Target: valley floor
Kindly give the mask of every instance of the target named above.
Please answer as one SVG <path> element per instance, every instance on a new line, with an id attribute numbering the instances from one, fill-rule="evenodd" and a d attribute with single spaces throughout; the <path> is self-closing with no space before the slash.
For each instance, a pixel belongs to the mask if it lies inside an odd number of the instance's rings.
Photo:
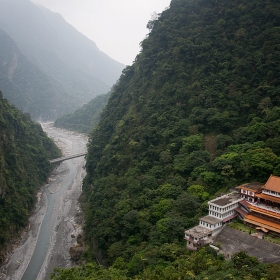
<path id="1" fill-rule="evenodd" d="M 49 184 L 45 185 L 33 213 L 30 218 L 30 229 L 23 235 L 18 247 L 14 251 L 10 257 L 8 263 L 2 268 L 3 278 L 0 273 L 0 279 L 14 280 L 23 279 L 33 280 L 40 279 L 47 279 L 55 267 L 71 267 L 75 263 L 70 259 L 69 248 L 77 241 L 73 238 L 73 233 L 78 232 L 80 228 L 75 221 L 75 218 L 79 212 L 78 198 L 81 193 L 82 180 L 85 175 L 85 171 L 83 167 L 85 163 L 84 157 L 82 157 L 63 162 L 54 171 L 49 180 Z M 87 140 L 85 136 L 65 131 L 57 128 L 53 128 L 51 124 L 42 124 L 44 129 L 59 145 L 65 155 L 85 152 Z"/>

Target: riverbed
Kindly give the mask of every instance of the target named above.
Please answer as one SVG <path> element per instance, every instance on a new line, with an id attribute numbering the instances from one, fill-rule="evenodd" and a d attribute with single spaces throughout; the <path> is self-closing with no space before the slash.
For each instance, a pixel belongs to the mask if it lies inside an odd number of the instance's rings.
<path id="1" fill-rule="evenodd" d="M 19 244 L 10 257 L 8 263 L 4 266 L 2 270 L 6 276 L 4 279 L 11 280 L 35 280 L 48 279 L 51 273 L 55 267 L 71 267 L 75 263 L 70 259 L 69 248 L 77 242 L 75 237 L 81 229 L 81 224 L 77 221 L 80 214 L 80 208 L 78 203 L 78 199 L 82 190 L 82 181 L 85 175 L 85 157 L 80 157 L 62 162 L 53 172 L 50 177 L 47 184 L 42 186 L 42 190 L 38 193 L 38 201 L 33 213 L 30 217 L 30 226 L 27 231 L 23 234 Z M 86 152 L 87 136 L 53 127 L 53 123 L 43 123 L 42 126 L 45 132 L 53 139 L 63 152 L 64 156 Z"/>

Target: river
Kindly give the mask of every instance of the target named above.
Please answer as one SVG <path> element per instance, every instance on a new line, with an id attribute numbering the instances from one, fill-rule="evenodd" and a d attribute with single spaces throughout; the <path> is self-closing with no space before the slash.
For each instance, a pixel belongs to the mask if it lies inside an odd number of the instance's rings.
<path id="1" fill-rule="evenodd" d="M 53 172 L 49 179 L 49 183 L 43 186 L 42 190 L 38 195 L 38 201 L 33 213 L 30 217 L 30 227 L 28 231 L 22 235 L 22 239 L 10 257 L 8 262 L 2 269 L 6 275 L 6 280 L 36 280 L 47 279 L 55 267 L 72 267 L 74 264 L 70 257 L 69 250 L 70 246 L 75 245 L 76 239 L 72 236 L 77 234 L 81 228 L 77 221 L 80 215 L 80 210 L 78 201 L 82 188 L 82 181 L 85 175 L 85 161 L 84 157 L 63 161 Z M 44 130 L 56 143 L 62 150 L 64 156 L 86 152 L 87 137 L 81 134 L 71 132 L 53 127 L 52 123 L 43 123 L 42 126 Z"/>

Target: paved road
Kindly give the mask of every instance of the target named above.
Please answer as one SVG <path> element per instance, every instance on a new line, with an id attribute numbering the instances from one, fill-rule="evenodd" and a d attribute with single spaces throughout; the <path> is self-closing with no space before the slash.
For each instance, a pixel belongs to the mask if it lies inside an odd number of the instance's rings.
<path id="1" fill-rule="evenodd" d="M 224 253 L 227 257 L 228 254 L 231 255 L 242 250 L 247 252 L 247 254 L 255 257 L 259 259 L 259 261 L 266 263 L 276 263 L 280 264 L 280 246 L 275 244 L 252 236 L 239 230 L 233 229 L 229 227 L 225 227 L 219 234 L 215 239 L 215 241 L 221 244 Z"/>

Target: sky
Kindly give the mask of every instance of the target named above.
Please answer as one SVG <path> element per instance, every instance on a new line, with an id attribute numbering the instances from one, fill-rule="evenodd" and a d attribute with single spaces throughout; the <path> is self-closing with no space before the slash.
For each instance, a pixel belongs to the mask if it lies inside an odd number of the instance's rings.
<path id="1" fill-rule="evenodd" d="M 40 4 L 54 12 L 57 12 L 63 16 L 65 20 L 90 39 L 96 43 L 98 48 L 112 58 L 126 65 L 131 65 L 140 50 L 139 45 L 141 41 L 145 38 L 148 33 L 147 24 L 151 19 L 154 12 L 159 13 L 168 8 L 171 0 L 30 0 L 36 4 Z"/>

